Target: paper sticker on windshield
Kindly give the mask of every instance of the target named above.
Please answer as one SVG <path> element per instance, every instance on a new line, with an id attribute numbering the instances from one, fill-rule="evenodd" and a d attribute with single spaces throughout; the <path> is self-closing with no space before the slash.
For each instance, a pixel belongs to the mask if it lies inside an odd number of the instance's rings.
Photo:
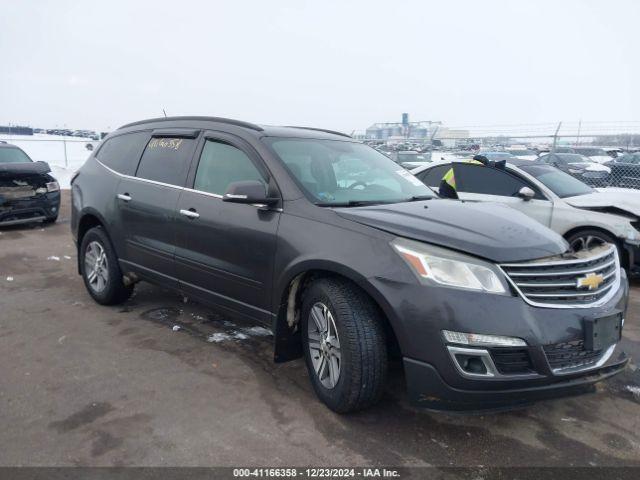
<path id="1" fill-rule="evenodd" d="M 423 184 L 419 179 L 414 176 L 409 172 L 407 170 L 401 169 L 402 170 L 397 170 L 396 173 L 401 176 L 405 179 L 407 180 L 415 186 L 422 186 Z"/>
<path id="2" fill-rule="evenodd" d="M 178 150 L 183 142 L 183 139 L 179 138 L 153 138 L 149 143 L 148 148 L 152 149 L 155 148 L 165 148 L 174 150 Z"/>

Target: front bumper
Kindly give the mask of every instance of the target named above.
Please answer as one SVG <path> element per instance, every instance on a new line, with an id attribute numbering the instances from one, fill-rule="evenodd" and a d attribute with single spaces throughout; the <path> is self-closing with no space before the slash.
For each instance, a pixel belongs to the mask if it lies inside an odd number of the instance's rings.
<path id="1" fill-rule="evenodd" d="M 558 377 L 552 382 L 531 385 L 529 381 L 523 381 L 498 389 L 473 390 L 453 387 L 446 382 L 433 365 L 404 357 L 404 367 L 410 401 L 415 405 L 438 410 L 463 411 L 481 411 L 511 408 L 529 404 L 535 401 L 585 393 L 596 383 L 622 372 L 630 360 L 623 352 L 616 352 L 606 364 L 601 367 L 575 375 Z"/>
<path id="2" fill-rule="evenodd" d="M 0 226 L 6 226 L 41 221 L 54 218 L 58 215 L 61 197 L 59 191 L 36 195 L 29 198 L 7 200 L 0 195 Z"/>
<path id="3" fill-rule="evenodd" d="M 501 408 L 528 403 L 538 399 L 554 397 L 580 392 L 590 385 L 622 371 L 629 358 L 616 347 L 609 355 L 603 354 L 590 363 L 581 364 L 582 356 L 592 354 L 584 344 L 586 325 L 594 320 L 613 316 L 625 318 L 628 299 L 628 284 L 625 273 L 621 270 L 621 282 L 618 289 L 605 304 L 586 308 L 546 308 L 529 305 L 519 296 L 487 294 L 449 288 L 393 283 L 378 277 L 376 287 L 390 304 L 387 311 L 403 357 L 408 391 L 411 399 L 415 404 L 432 408 L 455 410 L 479 410 Z M 449 347 L 442 334 L 443 330 L 520 338 L 526 342 L 526 346 L 513 349 L 527 356 L 528 365 L 526 373 L 502 370 L 514 366 L 507 363 L 498 366 L 501 374 L 490 377 L 475 377 L 463 374 L 453 358 Z M 550 359 L 558 360 L 556 348 L 572 347 L 582 342 L 575 367 L 559 366 Z M 487 348 L 493 357 L 496 347 Z"/>

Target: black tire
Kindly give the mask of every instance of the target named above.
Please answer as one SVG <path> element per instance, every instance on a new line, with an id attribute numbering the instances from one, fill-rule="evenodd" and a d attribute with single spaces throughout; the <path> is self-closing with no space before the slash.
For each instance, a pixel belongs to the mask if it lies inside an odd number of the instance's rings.
<path id="1" fill-rule="evenodd" d="M 615 237 L 605 232 L 594 229 L 584 229 L 572 233 L 566 237 L 567 242 L 569 243 L 572 249 L 577 251 L 582 248 L 577 248 L 580 243 L 585 244 L 579 241 L 582 239 L 593 239 L 589 245 L 591 247 L 604 243 L 610 243 L 618 246 L 618 243 Z"/>
<path id="2" fill-rule="evenodd" d="M 301 316 L 301 328 L 305 358 L 312 385 L 318 397 L 332 410 L 339 413 L 346 413 L 364 409 L 376 403 L 382 396 L 386 380 L 388 363 L 385 333 L 379 309 L 362 291 L 348 281 L 337 279 L 326 278 L 314 281 L 304 293 Z M 311 310 L 319 302 L 327 307 L 333 318 L 339 339 L 341 357 L 338 380 L 332 388 L 327 388 L 322 382 L 313 365 L 308 332 Z M 316 361 L 322 353 L 314 350 Z"/>
<path id="3" fill-rule="evenodd" d="M 119 265 L 118 260 L 109 238 L 105 231 L 102 227 L 94 227 L 85 234 L 82 240 L 79 252 L 81 274 L 88 292 L 97 303 L 104 305 L 113 305 L 122 303 L 130 297 L 134 289 L 134 285 L 125 286 L 123 282 L 123 276 Z M 95 287 L 90 284 L 85 267 L 85 258 L 89 246 L 96 241 L 104 251 L 106 258 L 106 265 L 107 279 L 103 289 L 97 291 Z"/>

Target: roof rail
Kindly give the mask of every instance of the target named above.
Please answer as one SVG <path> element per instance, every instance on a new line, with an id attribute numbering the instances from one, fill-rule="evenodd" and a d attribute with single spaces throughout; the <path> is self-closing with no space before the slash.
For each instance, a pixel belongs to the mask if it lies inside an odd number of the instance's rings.
<path id="1" fill-rule="evenodd" d="M 316 131 L 342 136 L 350 138 L 353 138 L 349 135 L 345 133 L 326 129 L 310 127 L 294 126 L 284 126 L 287 128 L 295 128 L 307 130 Z"/>
<path id="2" fill-rule="evenodd" d="M 263 131 L 263 128 L 258 125 L 247 122 L 231 119 L 219 117 L 199 116 L 176 116 L 172 117 L 161 117 L 143 120 L 130 123 L 122 126 L 117 130 L 133 126 L 159 122 L 184 120 L 199 121 L 208 121 L 228 124 L 251 129 L 258 131 Z"/>

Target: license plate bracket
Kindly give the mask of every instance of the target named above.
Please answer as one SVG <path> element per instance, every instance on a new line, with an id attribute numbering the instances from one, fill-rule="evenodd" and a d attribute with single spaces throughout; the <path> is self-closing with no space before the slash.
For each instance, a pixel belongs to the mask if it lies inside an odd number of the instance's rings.
<path id="1" fill-rule="evenodd" d="M 616 314 L 605 317 L 584 320 L 584 332 L 585 336 L 584 341 L 585 350 L 594 351 L 602 350 L 619 341 L 621 337 L 621 326 L 622 314 Z"/>

